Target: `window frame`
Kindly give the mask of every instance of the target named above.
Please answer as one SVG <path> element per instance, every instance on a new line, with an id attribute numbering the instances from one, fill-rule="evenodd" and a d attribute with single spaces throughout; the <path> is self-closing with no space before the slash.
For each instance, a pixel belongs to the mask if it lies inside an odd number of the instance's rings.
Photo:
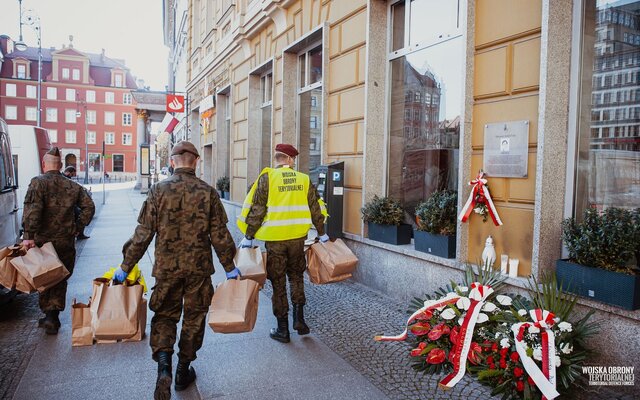
<path id="1" fill-rule="evenodd" d="M 68 101 L 76 101 L 77 99 L 77 93 L 76 89 L 70 88 L 66 88 L 65 91 L 65 100 Z M 69 96 L 72 92 L 73 96 Z"/>
<path id="2" fill-rule="evenodd" d="M 32 122 L 37 121 L 37 107 L 27 106 L 25 108 L 25 120 L 28 121 Z M 30 113 L 32 114 L 30 117 Z"/>
<path id="3" fill-rule="evenodd" d="M 122 126 L 132 126 L 132 113 L 128 113 L 124 112 L 123 114 L 122 112 Z"/>
<path id="4" fill-rule="evenodd" d="M 111 155 L 112 163 L 112 172 L 123 172 L 123 174 L 126 170 L 125 164 L 125 155 L 122 153 L 115 153 Z M 122 170 L 116 171 L 115 167 L 116 157 L 117 156 L 123 157 L 122 158 Z"/>
<path id="5" fill-rule="evenodd" d="M 56 87 L 47 87 L 47 91 L 46 98 L 48 100 L 57 100 L 57 93 L 58 91 Z M 53 94 L 53 95 L 50 94 L 54 93 Z"/>
<path id="6" fill-rule="evenodd" d="M 17 97 L 17 85 L 14 83 L 6 83 L 5 86 L 5 96 L 10 97 Z M 12 90 L 10 91 L 9 89 L 11 86 Z"/>
<path id="7" fill-rule="evenodd" d="M 81 80 L 80 73 L 80 69 L 78 68 L 72 68 L 72 80 L 79 81 Z"/>
<path id="8" fill-rule="evenodd" d="M 87 131 L 87 144 L 96 144 L 97 136 L 97 132 L 95 131 Z"/>
<path id="9" fill-rule="evenodd" d="M 123 133 L 122 136 L 122 145 L 129 146 L 133 145 L 133 134 L 131 133 Z M 124 139 L 128 137 L 129 139 L 129 143 Z"/>
<path id="10" fill-rule="evenodd" d="M 96 92 L 93 90 L 87 90 L 85 93 L 85 99 L 87 103 L 95 103 L 96 101 Z M 90 95 L 91 93 L 91 97 Z"/>
<path id="11" fill-rule="evenodd" d="M 56 129 L 47 129 L 47 133 L 49 137 L 51 143 L 58 143 L 58 130 Z"/>
<path id="12" fill-rule="evenodd" d="M 17 120 L 18 118 L 18 107 L 15 105 L 5 105 L 5 111 L 4 115 L 6 120 Z M 10 118 L 9 111 L 10 109 L 13 110 L 13 118 Z"/>
<path id="13" fill-rule="evenodd" d="M 115 104 L 115 93 L 110 91 L 106 91 L 105 94 L 105 104 Z"/>
<path id="14" fill-rule="evenodd" d="M 75 130 L 66 129 L 65 132 L 65 143 L 70 144 L 77 144 L 77 131 Z M 73 141 L 71 141 L 69 140 L 71 132 L 72 134 L 73 132 Z"/>
<path id="15" fill-rule="evenodd" d="M 77 123 L 77 113 L 78 111 L 74 109 L 65 109 L 65 117 L 64 122 L 69 124 L 73 124 Z"/>
<path id="16" fill-rule="evenodd" d="M 115 132 L 105 132 L 105 145 L 115 145 Z M 110 142 L 108 139 L 110 136 L 112 139 Z"/>
<path id="17" fill-rule="evenodd" d="M 111 111 L 105 111 L 104 114 L 104 125 L 111 126 L 115 126 L 116 124 L 115 116 L 115 112 Z M 111 115 L 112 117 L 111 119 L 106 116 Z"/>
<path id="18" fill-rule="evenodd" d="M 61 71 L 61 79 L 70 79 L 70 69 L 66 67 L 63 67 Z"/>
<path id="19" fill-rule="evenodd" d="M 54 107 L 47 107 L 45 111 L 45 121 L 48 122 L 58 122 L 58 108 Z M 50 118 L 50 114 L 48 113 L 51 111 L 53 112 L 53 117 L 55 118 Z"/>

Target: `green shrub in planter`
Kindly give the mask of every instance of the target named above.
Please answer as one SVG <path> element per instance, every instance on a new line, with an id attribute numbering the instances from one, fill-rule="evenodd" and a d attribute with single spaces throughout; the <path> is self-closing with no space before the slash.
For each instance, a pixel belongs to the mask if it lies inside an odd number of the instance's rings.
<path id="1" fill-rule="evenodd" d="M 418 205 L 416 209 L 416 220 L 418 227 L 414 234 L 414 241 L 416 250 L 447 258 L 455 258 L 455 236 L 457 224 L 457 193 L 453 191 L 436 191 L 428 199 Z"/>
<path id="2" fill-rule="evenodd" d="M 225 176 L 218 178 L 216 182 L 216 189 L 220 191 L 223 198 L 228 200 L 229 198 L 230 186 L 230 181 L 229 177 Z"/>
<path id="3" fill-rule="evenodd" d="M 404 211 L 398 202 L 388 197 L 382 197 L 374 196 L 374 198 L 361 209 L 363 222 L 368 223 L 370 239 L 397 245 L 402 244 L 409 244 L 411 239 L 411 226 L 407 224 L 402 224 L 404 217 Z"/>

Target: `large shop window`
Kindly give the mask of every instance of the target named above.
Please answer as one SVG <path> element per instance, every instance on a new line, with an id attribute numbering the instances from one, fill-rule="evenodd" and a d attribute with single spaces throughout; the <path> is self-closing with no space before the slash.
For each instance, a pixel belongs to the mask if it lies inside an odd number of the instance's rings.
<path id="1" fill-rule="evenodd" d="M 624 1 L 612 2 L 586 0 L 582 28 L 582 56 L 578 132 L 578 141 L 574 213 L 580 219 L 585 208 L 594 207 L 603 210 L 609 207 L 640 208 L 640 1 Z"/>
<path id="2" fill-rule="evenodd" d="M 321 164 L 322 148 L 322 104 L 323 54 L 321 45 L 316 46 L 300 54 L 298 60 L 298 75 L 299 79 L 298 100 L 299 113 L 298 126 L 298 146 L 300 153 L 298 160 L 298 169 L 303 172 L 308 173 L 312 182 L 317 182 L 318 176 L 318 169 Z"/>
<path id="3" fill-rule="evenodd" d="M 122 154 L 113 154 L 113 171 L 116 172 L 124 172 L 124 155 Z"/>
<path id="4" fill-rule="evenodd" d="M 416 205 L 438 190 L 457 190 L 460 128 L 460 118 L 463 105 L 462 92 L 464 66 L 462 60 L 464 43 L 459 21 L 459 0 L 403 0 L 390 5 L 390 37 L 389 60 L 390 64 L 389 151 L 388 195 L 401 202 L 407 214 L 407 221 L 414 221 Z"/>

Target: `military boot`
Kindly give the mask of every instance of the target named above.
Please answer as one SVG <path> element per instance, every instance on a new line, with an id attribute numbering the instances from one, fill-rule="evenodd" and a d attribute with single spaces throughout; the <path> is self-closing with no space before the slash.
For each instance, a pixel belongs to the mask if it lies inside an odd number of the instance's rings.
<path id="1" fill-rule="evenodd" d="M 293 311 L 293 329 L 297 331 L 299 335 L 305 335 L 310 333 L 310 329 L 306 323 L 304 319 L 304 305 L 300 304 L 294 304 Z"/>
<path id="2" fill-rule="evenodd" d="M 52 311 L 47 311 L 44 319 L 41 326 L 45 329 L 45 333 L 49 335 L 53 335 L 57 334 L 61 324 L 59 320 L 59 311 L 56 310 Z M 39 322 L 40 324 L 40 319 Z"/>
<path id="3" fill-rule="evenodd" d="M 185 390 L 190 384 L 194 382 L 196 378 L 196 374 L 194 368 L 190 366 L 190 362 L 182 362 L 180 361 L 177 366 L 175 380 L 175 390 L 180 391 Z"/>
<path id="4" fill-rule="evenodd" d="M 277 328 L 272 328 L 270 331 L 270 337 L 275 340 L 284 343 L 290 343 L 290 337 L 288 325 L 288 317 L 286 316 L 281 318 L 279 316 L 277 319 L 278 324 Z"/>
<path id="5" fill-rule="evenodd" d="M 158 369 L 158 373 L 154 395 L 154 400 L 170 400 L 171 396 L 172 369 L 171 364 L 171 354 L 167 352 L 158 352 L 157 355 Z"/>

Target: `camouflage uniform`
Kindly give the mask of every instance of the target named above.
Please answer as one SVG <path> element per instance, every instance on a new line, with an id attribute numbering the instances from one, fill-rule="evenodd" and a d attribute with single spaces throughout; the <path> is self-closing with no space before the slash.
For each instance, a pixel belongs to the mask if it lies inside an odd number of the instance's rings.
<path id="1" fill-rule="evenodd" d="M 287 316 L 289 309 L 286 291 L 286 281 L 288 276 L 292 303 L 302 305 L 306 304 L 304 289 L 303 273 L 306 267 L 306 261 L 304 253 L 304 243 L 306 236 L 300 238 L 281 241 L 269 241 L 265 243 L 267 251 L 267 275 L 273 286 L 272 305 L 273 313 L 278 319 Z M 269 185 L 268 174 L 263 174 L 259 178 L 252 205 L 246 219 L 248 225 L 245 236 L 254 237 L 267 213 L 267 204 L 269 193 Z M 322 214 L 318 200 L 320 198 L 314 186 L 310 184 L 307 197 L 313 224 L 316 228 L 319 236 L 324 235 L 324 222 L 325 218 Z"/>
<path id="2" fill-rule="evenodd" d="M 152 186 L 140 211 L 137 226 L 133 235 L 125 244 L 123 250 L 124 260 L 120 268 L 127 272 L 141 259 L 155 234 L 155 260 L 152 274 L 157 280 L 149 303 L 150 309 L 155 312 L 151 325 L 150 343 L 155 361 L 158 352 L 172 353 L 176 337 L 176 327 L 183 309 L 184 313 L 178 354 L 180 361 L 191 361 L 196 359 L 196 352 L 202 345 L 206 315 L 213 293 L 211 276 L 214 272 L 211 246 L 213 246 L 221 264 L 227 272 L 234 270 L 233 258 L 235 254 L 235 245 L 226 225 L 228 221 L 224 208 L 215 189 L 195 176 L 194 170 L 190 168 L 177 168 L 172 176 Z"/>
<path id="3" fill-rule="evenodd" d="M 68 270 L 73 273 L 76 252 L 75 247 L 75 237 L 91 220 L 95 211 L 95 206 L 93 201 L 82 186 L 67 178 L 58 171 L 50 171 L 32 179 L 29 186 L 25 197 L 23 218 L 24 240 L 34 240 L 37 246 L 41 246 L 48 241 L 52 243 L 60 259 Z M 67 279 L 40 294 L 39 304 L 42 311 L 62 311 L 65 307 Z M 79 209 L 76 219 L 75 209 Z"/>

